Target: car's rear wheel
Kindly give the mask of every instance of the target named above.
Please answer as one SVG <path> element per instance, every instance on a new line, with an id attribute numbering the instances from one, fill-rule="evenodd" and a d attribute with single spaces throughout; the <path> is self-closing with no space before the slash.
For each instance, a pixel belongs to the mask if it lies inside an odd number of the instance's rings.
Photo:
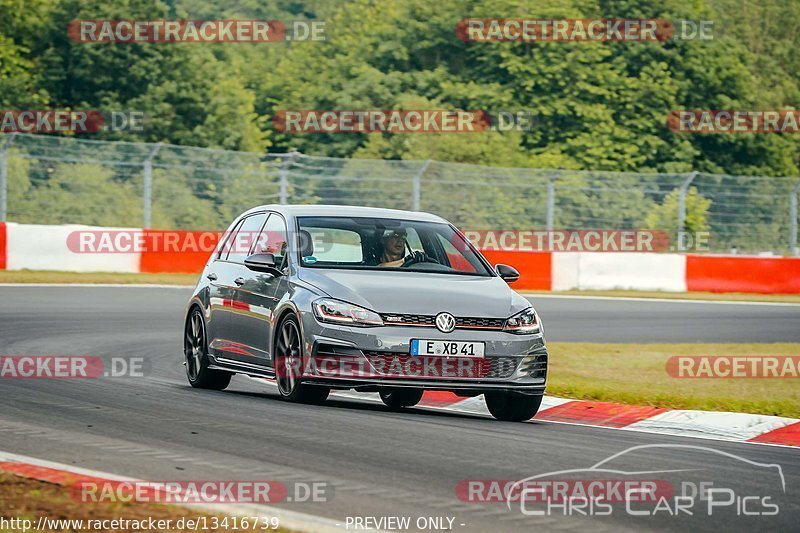
<path id="1" fill-rule="evenodd" d="M 419 403 L 423 395 L 424 390 L 420 389 L 394 388 L 388 388 L 380 391 L 380 397 L 384 404 L 391 409 L 395 410 L 413 406 Z"/>
<path id="2" fill-rule="evenodd" d="M 185 364 L 188 381 L 192 387 L 216 390 L 223 390 L 229 385 L 232 374 L 222 371 L 209 369 L 205 322 L 201 311 L 198 307 L 194 307 L 187 318 L 185 329 L 184 344 Z"/>
<path id="3" fill-rule="evenodd" d="M 539 395 L 535 396 L 515 393 L 485 393 L 485 400 L 488 408 L 493 417 L 502 421 L 523 421 L 531 419 L 538 411 L 544 396 Z"/>
<path id="4" fill-rule="evenodd" d="M 298 322 L 294 315 L 288 315 L 281 323 L 275 345 L 275 353 L 274 364 L 276 379 L 280 395 L 283 399 L 294 402 L 318 404 L 324 402 L 330 393 L 330 388 L 310 385 L 302 383 L 302 339 Z"/>

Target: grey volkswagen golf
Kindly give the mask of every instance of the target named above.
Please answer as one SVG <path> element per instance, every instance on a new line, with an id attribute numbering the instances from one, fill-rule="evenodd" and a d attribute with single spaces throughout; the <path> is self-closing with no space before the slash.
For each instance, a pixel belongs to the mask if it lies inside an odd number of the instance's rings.
<path id="1" fill-rule="evenodd" d="M 465 397 L 483 394 L 493 417 L 509 421 L 527 420 L 537 413 L 546 387 L 547 355 L 541 320 L 529 302 L 507 286 L 520 277 L 516 269 L 506 265 L 492 265 L 447 221 L 432 214 L 362 207 L 266 205 L 248 210 L 231 224 L 208 261 L 188 305 L 184 337 L 185 367 L 192 387 L 224 390 L 235 373 L 276 380 L 281 397 L 294 402 L 323 403 L 333 388 L 377 393 L 392 410 L 413 406 L 421 400 L 424 391 L 450 391 Z"/>

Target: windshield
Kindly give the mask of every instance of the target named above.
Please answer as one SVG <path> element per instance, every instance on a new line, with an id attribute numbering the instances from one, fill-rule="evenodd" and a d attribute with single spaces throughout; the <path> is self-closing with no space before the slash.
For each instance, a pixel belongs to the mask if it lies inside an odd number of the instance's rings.
<path id="1" fill-rule="evenodd" d="M 298 224 L 300 248 L 300 264 L 305 267 L 432 272 L 478 276 L 492 276 L 491 272 L 467 241 L 450 224 L 379 218 L 353 217 L 298 217 Z"/>

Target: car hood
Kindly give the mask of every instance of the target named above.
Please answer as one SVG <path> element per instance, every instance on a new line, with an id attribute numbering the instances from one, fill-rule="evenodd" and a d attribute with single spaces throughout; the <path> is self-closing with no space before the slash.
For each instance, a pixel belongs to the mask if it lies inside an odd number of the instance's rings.
<path id="1" fill-rule="evenodd" d="M 506 318 L 530 306 L 529 302 L 515 292 L 499 277 L 486 277 L 408 272 L 385 272 L 303 268 L 298 273 L 298 277 L 336 299 L 342 300 L 383 313 L 425 314 L 432 315 L 445 311 L 457 316 Z"/>

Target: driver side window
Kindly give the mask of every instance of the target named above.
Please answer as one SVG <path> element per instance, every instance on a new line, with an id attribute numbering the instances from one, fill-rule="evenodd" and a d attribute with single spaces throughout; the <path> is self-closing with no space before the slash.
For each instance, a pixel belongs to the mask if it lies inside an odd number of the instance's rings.
<path id="1" fill-rule="evenodd" d="M 248 256 L 255 238 L 262 227 L 267 217 L 266 213 L 259 213 L 245 218 L 234 235 L 232 235 L 227 255 L 225 259 L 230 262 L 243 263 L 246 257 Z"/>
<path id="2" fill-rule="evenodd" d="M 462 272 L 475 273 L 476 269 L 453 244 L 453 243 L 449 241 L 441 234 L 437 234 L 437 238 L 445 253 L 450 267 Z"/>
<path id="3" fill-rule="evenodd" d="M 274 255 L 277 268 L 282 269 L 286 266 L 287 252 L 287 232 L 285 223 L 281 216 L 273 213 L 269 217 L 255 244 L 253 253 L 270 253 Z"/>

